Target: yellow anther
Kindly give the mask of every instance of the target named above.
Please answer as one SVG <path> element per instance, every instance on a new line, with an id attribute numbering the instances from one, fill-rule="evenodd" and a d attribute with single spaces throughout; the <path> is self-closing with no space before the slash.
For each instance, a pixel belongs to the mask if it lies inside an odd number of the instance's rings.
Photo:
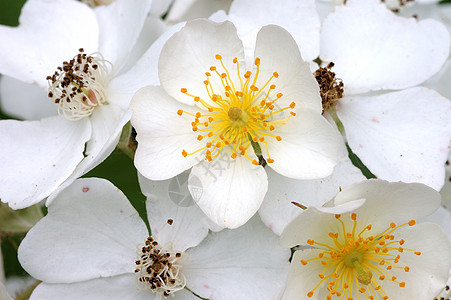
<path id="1" fill-rule="evenodd" d="M 181 88 L 181 92 L 183 93 L 187 93 L 187 89 L 185 88 Z"/>
<path id="2" fill-rule="evenodd" d="M 218 54 L 217 55 L 216 53 L 215 58 L 218 60 L 222 59 L 222 56 Z"/>
<path id="3" fill-rule="evenodd" d="M 177 113 L 180 117 L 183 113 L 183 110 L 179 109 L 177 112 Z"/>

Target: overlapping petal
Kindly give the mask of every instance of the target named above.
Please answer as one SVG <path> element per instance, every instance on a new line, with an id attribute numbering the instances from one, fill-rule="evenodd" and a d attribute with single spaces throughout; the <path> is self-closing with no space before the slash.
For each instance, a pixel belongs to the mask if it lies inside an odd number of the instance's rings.
<path id="1" fill-rule="evenodd" d="M 413 18 L 405 18 L 397 16 L 387 8 L 384 4 L 374 0 L 348 0 L 345 6 L 339 6 L 324 20 L 321 32 L 321 60 L 335 62 L 334 70 L 345 83 L 345 92 L 349 94 L 362 93 L 372 90 L 387 89 L 400 89 L 410 87 L 421 83 L 439 71 L 449 54 L 450 36 L 445 26 L 435 20 L 429 19 L 418 21 Z"/>
<path id="2" fill-rule="evenodd" d="M 79 179 L 61 193 L 49 207 L 48 215 L 40 221 L 30 230 L 20 246 L 18 255 L 22 266 L 34 277 L 49 283 L 69 283 L 104 277 L 113 276 L 133 272 L 134 268 L 133 263 L 136 258 L 136 246 L 144 241 L 148 235 L 147 229 L 144 223 L 121 191 L 104 179 L 91 178 L 93 179 Z"/>
<path id="3" fill-rule="evenodd" d="M 237 36 L 235 26 L 229 22 L 219 23 L 219 24 L 203 19 L 199 19 L 188 22 L 184 28 L 169 39 L 162 49 L 159 61 L 159 77 L 161 85 L 168 94 L 183 103 L 193 105 L 194 101 L 192 97 L 181 93 L 181 88 L 186 88 L 190 94 L 197 96 L 206 101 L 211 101 L 204 83 L 207 78 L 204 72 L 211 72 L 212 76 L 209 79 L 215 93 L 223 96 L 224 88 L 219 78 L 215 72 L 209 70 L 210 66 L 214 65 L 218 67 L 218 72 L 223 73 L 220 63 L 215 57 L 217 54 L 221 55 L 224 63 L 228 69 L 233 82 L 235 83 L 239 82 L 236 71 L 236 66 L 232 62 L 236 56 L 240 64 L 244 62 L 243 46 L 241 41 Z"/>
<path id="4" fill-rule="evenodd" d="M 444 164 L 448 157 L 449 147 L 451 136 L 451 120 L 449 116 L 451 112 L 451 102 L 434 91 L 423 87 L 418 87 L 375 96 L 351 96 L 341 99 L 336 111 L 344 126 L 349 144 L 353 151 L 371 171 L 375 175 L 383 179 L 392 181 L 419 182 L 426 184 L 438 190 L 444 185 Z"/>
<path id="5" fill-rule="evenodd" d="M 197 247 L 187 250 L 188 259 L 183 268 L 183 272 L 187 278 L 187 286 L 202 297 L 219 300 L 264 299 L 279 299 L 288 273 L 288 259 L 290 255 L 288 249 L 284 249 L 277 245 L 277 237 L 268 230 L 256 216 L 245 225 L 235 230 L 224 230 L 218 233 L 212 234 Z"/>
<path id="6" fill-rule="evenodd" d="M 0 73 L 10 76 L 28 83 L 36 83 L 43 87 L 47 86 L 46 77 L 52 74 L 61 63 L 71 58 L 77 53 L 79 48 L 84 48 L 87 53 L 93 52 L 97 49 L 98 41 L 98 24 L 94 12 L 87 6 L 76 1 L 57 0 L 53 1 L 39 0 L 31 0 L 26 2 L 22 10 L 19 21 L 20 25 L 16 28 L 5 26 L 0 26 L 0 44 L 7 45 L 0 48 Z"/>
<path id="7" fill-rule="evenodd" d="M 84 157 L 85 143 L 91 138 L 91 124 L 88 119 L 76 121 L 69 121 L 58 116 L 54 116 L 37 121 L 26 121 L 4 120 L 0 121 L 0 157 L 1 161 L 0 176 L 0 195 L 1 201 L 7 203 L 14 209 L 23 208 L 39 202 L 51 193 L 74 172 L 76 167 Z"/>
<path id="8" fill-rule="evenodd" d="M 196 154 L 185 157 L 182 156 L 182 151 L 185 150 L 190 153 L 202 147 L 197 139 L 197 133 L 192 131 L 191 123 L 193 118 L 185 114 L 178 116 L 177 111 L 181 109 L 188 112 L 195 114 L 196 112 L 193 107 L 188 106 L 176 101 L 171 97 L 160 87 L 155 87 L 149 86 L 138 91 L 135 95 L 130 106 L 133 111 L 133 115 L 131 120 L 132 124 L 137 130 L 137 139 L 139 146 L 136 152 L 135 161 L 135 165 L 140 173 L 146 177 L 153 180 L 161 180 L 168 179 L 180 173 L 196 164 L 202 159 L 200 152 Z"/>
<path id="9" fill-rule="evenodd" d="M 193 167 L 188 181 L 191 194 L 196 202 L 206 215 L 221 227 L 234 228 L 241 226 L 253 216 L 260 206 L 266 193 L 268 184 L 266 173 L 262 166 L 255 166 L 247 158 L 240 156 L 235 159 L 230 158 L 231 152 L 231 148 L 223 148 L 222 153 L 211 162 L 204 160 Z"/>

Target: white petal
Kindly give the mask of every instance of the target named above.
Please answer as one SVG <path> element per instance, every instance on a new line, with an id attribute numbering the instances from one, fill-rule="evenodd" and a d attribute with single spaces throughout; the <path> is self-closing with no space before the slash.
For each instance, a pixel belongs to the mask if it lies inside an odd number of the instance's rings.
<path id="1" fill-rule="evenodd" d="M 320 114 L 322 111 L 321 101 L 318 84 L 309 68 L 309 64 L 303 61 L 296 43 L 292 36 L 284 29 L 273 25 L 269 25 L 263 27 L 257 35 L 257 39 L 254 56 L 261 58 L 260 74 L 258 78 L 256 86 L 262 88 L 275 71 L 280 75 L 270 83 L 277 85 L 270 98 L 275 98 L 277 93 L 282 93 L 283 97 L 275 103 L 282 108 L 288 106 L 292 102 L 296 103 L 296 111 L 304 109 L 309 109 Z"/>
<path id="2" fill-rule="evenodd" d="M 281 235 L 279 244 L 285 247 L 290 248 L 299 245 L 307 245 L 307 240 L 310 239 L 318 240 L 328 238 L 328 234 L 334 227 L 334 220 L 335 218 L 333 214 L 322 213 L 313 207 L 309 207 L 308 209 L 303 211 L 291 222 L 287 225 Z M 302 228 L 306 228 L 306 230 L 302 230 Z"/>
<path id="3" fill-rule="evenodd" d="M 303 250 L 299 250 L 294 253 L 291 263 L 290 273 L 283 296 L 282 300 L 304 299 L 302 297 L 306 299 L 307 293 L 311 291 L 320 281 L 317 275 L 323 272 L 324 268 L 319 262 L 317 263 L 313 262 L 304 266 L 300 262 L 301 259 L 307 260 L 318 256 L 320 250 L 314 249 L 305 249 Z M 319 298 L 319 293 L 317 292 L 307 299 L 318 300 Z"/>
<path id="4" fill-rule="evenodd" d="M 335 167 L 333 173 L 328 177 L 322 179 L 312 180 L 298 180 L 287 178 L 275 172 L 270 168 L 266 168 L 269 182 L 268 191 L 260 208 L 259 213 L 264 223 L 276 234 L 280 235 L 285 227 L 298 215 L 302 212 L 302 209 L 290 203 L 293 201 L 306 206 L 320 206 L 334 197 L 339 190 L 351 184 L 362 181 L 365 179 L 360 170 L 353 165 L 347 156 L 346 152 Z"/>
<path id="5" fill-rule="evenodd" d="M 254 166 L 251 161 L 241 155 L 234 159 L 230 158 L 231 150 L 227 147 L 222 149 L 222 153 L 210 162 L 204 160 L 192 168 L 188 183 L 190 192 L 196 202 L 199 206 L 210 219 L 221 227 L 232 228 L 236 228 L 247 222 L 255 213 L 259 208 L 262 202 L 268 186 L 267 176 L 262 166 Z"/>
<path id="6" fill-rule="evenodd" d="M 49 300 L 53 299 L 64 300 L 86 299 L 95 300 L 158 300 L 157 294 L 153 293 L 149 290 L 139 290 L 135 282 L 135 274 L 126 274 L 124 275 L 106 278 L 102 278 L 81 282 L 66 284 L 54 284 L 42 283 L 34 290 L 30 300 Z"/>
<path id="7" fill-rule="evenodd" d="M 47 117 L 52 116 L 57 114 L 57 109 L 55 104 L 49 99 L 45 90 L 33 84 L 28 84 L 8 76 L 3 75 L 0 79 L 0 103 L 2 112 L 11 116 L 27 120 L 36 120 Z"/>
<path id="8" fill-rule="evenodd" d="M 167 40 L 176 32 L 180 30 L 184 23 L 180 23 L 171 27 L 163 34 L 158 38 L 129 71 L 112 79 L 108 87 L 109 97 L 108 101 L 115 104 L 119 105 L 124 108 L 129 105 L 129 95 L 132 95 L 141 88 L 150 85 L 159 85 L 158 70 L 158 58 L 160 55 L 161 50 Z M 128 100 L 124 100 L 125 96 Z"/>
<path id="9" fill-rule="evenodd" d="M 183 157 L 182 150 L 186 150 L 189 154 L 205 145 L 197 140 L 198 133 L 192 131 L 192 127 L 190 124 L 194 119 L 186 114 L 180 116 L 176 113 L 180 109 L 194 114 L 197 112 L 193 108 L 176 101 L 167 94 L 162 88 L 158 87 L 149 86 L 138 91 L 135 95 L 130 106 L 134 112 L 131 121 L 137 132 L 138 147 L 136 152 L 135 161 L 135 165 L 140 173 L 146 177 L 153 180 L 162 180 L 170 178 L 190 168 L 200 161 L 201 153 L 190 155 Z"/>
<path id="10" fill-rule="evenodd" d="M 68 179 L 47 199 L 46 205 L 49 205 L 61 190 L 70 185 L 74 180 L 90 171 L 91 170 L 106 159 L 110 155 L 117 145 L 123 126 L 131 119 L 131 110 L 125 111 L 114 105 L 105 105 L 95 109 L 90 118 L 92 129 L 92 136 L 86 144 L 86 147 L 84 152 L 85 156 Z"/>
<path id="11" fill-rule="evenodd" d="M 8 293 L 6 289 L 6 288 L 2 282 L 0 282 L 0 299 L 5 300 L 13 300 L 13 299 Z"/>
<path id="12" fill-rule="evenodd" d="M 152 0 L 152 3 L 150 13 L 152 15 L 160 17 L 161 16 L 168 12 L 169 8 L 171 5 L 172 1 L 162 0 Z"/>
<path id="13" fill-rule="evenodd" d="M 228 11 L 233 0 L 175 0 L 169 13 L 166 19 L 169 23 L 179 22 L 183 20 L 191 20 L 199 18 L 208 18 L 210 15 L 219 10 Z"/>
<path id="14" fill-rule="evenodd" d="M 324 20 L 321 35 L 321 60 L 335 62 L 334 72 L 344 81 L 346 93 L 360 93 L 372 90 L 385 89 L 400 89 L 416 85 L 424 81 L 439 71 L 449 54 L 450 36 L 446 28 L 439 22 L 429 19 L 418 21 L 413 18 L 405 18 L 397 16 L 386 8 L 384 4 L 371 0 L 349 0 L 345 6 L 340 6 Z"/>
<path id="15" fill-rule="evenodd" d="M 126 63 L 122 69 L 121 67 L 121 73 L 128 72 L 152 45 L 168 28 L 167 24 L 159 17 L 150 14 L 148 15 L 142 28 L 139 36 L 128 58 Z M 145 86 L 150 84 L 145 84 Z"/>
<path id="16" fill-rule="evenodd" d="M 151 181 L 139 175 L 140 185 L 143 193 L 147 198 L 146 206 L 148 219 L 152 235 L 162 246 L 171 242 L 173 250 L 183 252 L 188 248 L 197 246 L 208 234 L 209 226 L 206 216 L 195 203 L 189 193 L 187 185 L 188 177 L 188 172 L 185 172 L 169 180 L 159 181 Z M 170 225 L 168 220 L 174 221 Z M 184 179 L 184 182 L 178 181 Z"/>
<path id="17" fill-rule="evenodd" d="M 271 24 L 279 25 L 288 31 L 293 37 L 300 48 L 302 56 L 305 60 L 312 60 L 318 57 L 319 51 L 319 40 L 320 24 L 319 17 L 316 11 L 314 0 L 305 0 L 287 1 L 281 6 L 279 1 L 269 0 L 259 1 L 258 4 L 253 1 L 247 0 L 234 0 L 228 13 L 249 21 L 251 27 L 245 31 L 257 31 L 263 26 Z M 245 41 L 249 40 L 253 45 L 255 42 L 255 33 L 252 38 L 243 36 L 241 32 L 241 28 L 237 26 L 239 36 Z M 274 41 L 273 46 L 279 44 Z"/>
<path id="18" fill-rule="evenodd" d="M 403 228 L 396 232 L 396 238 L 405 240 L 404 248 L 422 252 L 418 257 L 410 251 L 404 251 L 400 256 L 399 265 L 403 267 L 408 265 L 410 269 L 407 273 L 402 269 L 393 269 L 392 274 L 398 278 L 399 281 L 405 281 L 406 285 L 402 292 L 397 285 L 391 285 L 387 284 L 383 287 L 389 296 L 392 295 L 401 300 L 420 299 L 432 299 L 445 287 L 451 265 L 451 243 L 438 225 L 430 223 L 422 223 L 409 228 Z"/>
<path id="19" fill-rule="evenodd" d="M 31 276 L 49 283 L 68 283 L 128 273 L 133 273 L 136 256 L 136 246 L 143 243 L 148 235 L 146 226 L 122 192 L 106 180 L 95 178 L 78 180 L 60 194 L 49 207 L 48 215 L 41 220 L 30 230 L 20 246 L 18 254 L 20 263 Z"/>
<path id="20" fill-rule="evenodd" d="M 278 125 L 272 134 L 275 136 L 279 136 L 283 139 L 279 142 L 274 138 L 267 138 L 269 154 L 274 161 L 268 165 L 277 172 L 287 177 L 297 179 L 314 179 L 321 178 L 331 175 L 338 160 L 338 147 L 339 137 L 334 128 L 318 113 L 307 110 L 298 110 L 296 116 L 290 118 L 286 125 Z M 267 158 L 268 156 L 263 145 L 261 145 L 263 157 Z"/>
<path id="21" fill-rule="evenodd" d="M 91 126 L 89 120 L 69 121 L 59 116 L 55 116 L 37 121 L 24 121 L 4 120 L 0 121 L 0 157 L 1 161 L 0 176 L 0 195 L 1 201 L 7 203 L 14 209 L 23 208 L 41 201 L 51 193 L 74 172 L 75 168 L 83 158 L 84 147 L 91 135 Z"/>
<path id="22" fill-rule="evenodd" d="M 290 255 L 289 250 L 277 246 L 277 237 L 268 230 L 256 216 L 245 225 L 235 230 L 224 230 L 219 233 L 212 234 L 197 247 L 187 250 L 188 260 L 182 268 L 183 273 L 187 279 L 187 286 L 194 292 L 202 297 L 219 300 L 260 299 L 278 299 L 284 286 L 288 271 L 288 259 Z"/>
<path id="23" fill-rule="evenodd" d="M 85 5 L 76 1 L 57 0 L 53 1 L 39 0 L 30 0 L 25 3 L 19 20 L 20 26 L 15 28 L 0 25 L 0 44 L 9 46 L 0 48 L 0 73 L 13 77 L 28 83 L 35 82 L 43 87 L 47 87 L 46 77 L 53 74 L 57 67 L 77 54 L 79 48 L 83 47 L 87 53 L 97 50 L 98 27 L 94 12 Z"/>
<path id="24" fill-rule="evenodd" d="M 438 224 L 444 232 L 448 237 L 451 241 L 451 215 L 450 211 L 443 207 L 438 207 L 440 208 L 431 215 L 423 219 L 424 222 L 432 222 Z"/>
<path id="25" fill-rule="evenodd" d="M 380 232 L 386 229 L 393 222 L 399 225 L 407 222 L 411 220 L 419 220 L 431 214 L 437 210 L 440 205 L 440 194 L 431 188 L 425 185 L 417 183 L 389 182 L 381 180 L 367 180 L 343 189 L 334 199 L 335 206 L 362 198 L 366 200 L 360 208 L 355 211 L 358 222 L 362 228 L 372 223 L 373 232 Z"/>
<path id="26" fill-rule="evenodd" d="M 116 75 L 125 64 L 126 60 L 137 40 L 145 21 L 151 5 L 151 1 L 131 0 L 116 0 L 112 3 L 105 6 L 99 6 L 94 9 L 99 25 L 99 52 L 109 61 L 113 64 Z"/>
<path id="27" fill-rule="evenodd" d="M 376 176 L 390 181 L 421 182 L 439 190 L 444 182 L 444 164 L 448 156 L 451 133 L 451 102 L 434 91 L 426 88 L 419 87 L 377 96 L 361 97 L 349 97 L 341 99 L 337 107 L 337 113 L 344 126 L 349 144 L 353 151 L 370 170 Z"/>
<path id="28" fill-rule="evenodd" d="M 187 23 L 184 28 L 170 38 L 162 49 L 159 62 L 159 76 L 161 85 L 169 95 L 181 102 L 193 105 L 194 103 L 193 98 L 180 92 L 182 88 L 186 88 L 190 94 L 197 96 L 206 101 L 210 100 L 204 82 L 207 78 L 205 74 L 209 69 L 213 65 L 217 66 L 220 73 L 224 72 L 221 67 L 220 63 L 215 57 L 216 54 L 220 54 L 225 65 L 229 70 L 232 80 L 235 84 L 240 83 L 236 74 L 236 65 L 232 63 L 233 59 L 237 57 L 239 63 L 243 63 L 243 47 L 241 42 L 236 33 L 236 29 L 232 23 L 226 22 L 217 24 L 208 20 L 198 19 Z M 213 87 L 215 94 L 223 95 L 225 90 L 219 79 L 215 72 L 211 72 L 210 81 Z"/>

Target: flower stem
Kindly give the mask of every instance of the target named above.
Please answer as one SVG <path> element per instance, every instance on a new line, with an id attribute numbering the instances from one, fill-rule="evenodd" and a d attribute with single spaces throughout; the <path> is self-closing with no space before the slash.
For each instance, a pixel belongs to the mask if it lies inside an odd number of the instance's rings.
<path id="1" fill-rule="evenodd" d="M 29 299 L 29 298 L 34 290 L 42 281 L 36 281 L 35 283 L 22 292 L 17 295 L 15 299 L 16 300 L 25 300 Z"/>

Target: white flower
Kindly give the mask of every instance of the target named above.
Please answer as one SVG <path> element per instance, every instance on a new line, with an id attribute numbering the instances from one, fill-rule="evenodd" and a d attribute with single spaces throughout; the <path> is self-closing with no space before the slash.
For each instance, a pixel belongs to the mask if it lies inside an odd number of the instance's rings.
<path id="1" fill-rule="evenodd" d="M 417 220 L 433 213 L 440 206 L 440 196 L 436 191 L 422 184 L 390 183 L 380 180 L 369 180 L 344 189 L 329 203 L 321 208 L 308 208 L 300 216 L 287 226 L 281 237 L 281 244 L 288 247 L 297 245 L 308 246 L 295 252 L 292 260 L 291 271 L 283 299 L 298 299 L 302 297 L 314 299 L 392 299 L 432 299 L 445 286 L 451 266 L 451 243 L 438 225 L 431 223 L 415 224 Z"/>
<path id="2" fill-rule="evenodd" d="M 94 178 L 76 180 L 73 184 L 59 194 L 49 207 L 49 213 L 29 231 L 19 248 L 19 259 L 23 267 L 34 277 L 43 281 L 34 291 L 30 299 L 60 299 L 106 299 L 131 300 L 158 299 L 171 295 L 176 299 L 197 299 L 184 286 L 202 297 L 213 299 L 273 299 L 281 295 L 288 272 L 289 250 L 277 246 L 277 239 L 257 218 L 237 230 L 224 230 L 218 233 L 208 233 L 207 223 L 203 221 L 205 217 L 197 206 L 180 207 L 167 199 L 168 181 L 156 183 L 143 183 L 144 193 L 148 195 L 147 212 L 152 234 L 149 238 L 146 226 L 124 195 L 108 181 Z"/>
<path id="3" fill-rule="evenodd" d="M 434 20 L 419 20 L 397 16 L 377 0 L 350 0 L 344 5 L 337 6 L 334 11 L 325 18 L 321 27 L 320 46 L 307 51 L 300 44 L 301 52 L 305 58 L 312 59 L 318 56 L 326 65 L 330 62 L 334 63 L 333 72 L 344 84 L 344 98 L 339 100 L 335 108 L 325 114 L 332 113 L 336 109 L 336 122 L 344 128 L 345 138 L 352 150 L 376 177 L 392 181 L 421 182 L 439 190 L 444 181 L 443 165 L 447 156 L 451 134 L 451 107 L 450 102 L 431 89 L 413 86 L 421 83 L 439 71 L 449 54 L 450 37 L 446 29 L 441 23 Z M 312 13 L 312 4 L 307 1 L 288 1 L 291 9 L 287 11 L 281 11 L 279 1 L 264 0 L 265 9 L 261 9 L 258 17 L 245 12 L 254 10 L 255 2 L 247 0 L 238 0 L 233 3 L 228 18 L 215 15 L 215 20 L 231 19 L 236 25 L 239 33 L 255 31 L 255 25 L 273 23 L 285 27 L 295 36 L 314 37 L 319 34 L 319 30 L 304 21 L 308 17 L 315 20 L 319 19 L 317 13 Z M 304 16 L 303 21 L 292 17 L 296 16 Z M 296 20 L 291 23 L 286 20 Z"/>
<path id="4" fill-rule="evenodd" d="M 287 32 L 276 26 L 265 26 L 258 34 L 252 72 L 244 69 L 243 47 L 231 22 L 217 24 L 207 20 L 190 21 L 180 32 L 173 35 L 163 47 L 159 62 L 159 76 L 162 87 L 152 86 L 140 90 L 134 97 L 131 104 L 133 111 L 132 123 L 137 132 L 138 147 L 135 159 L 136 168 L 146 177 L 153 180 L 167 179 L 192 167 L 190 179 L 191 193 L 202 210 L 216 223 L 224 227 L 235 228 L 245 223 L 259 208 L 267 189 L 267 178 L 254 149 L 260 147 L 262 158 L 277 172 L 289 177 L 301 179 L 321 178 L 330 175 L 337 160 L 337 136 L 334 130 L 321 115 L 321 105 L 317 85 L 306 64 L 302 61 L 297 45 Z M 228 165 L 215 173 L 209 172 L 223 160 L 227 160 Z M 197 196 L 193 194 L 198 181 L 201 185 L 202 193 Z"/>
<path id="5" fill-rule="evenodd" d="M 139 62 L 131 69 L 127 62 L 147 16 L 151 2 L 118 0 L 107 6 L 100 6 L 93 9 L 76 1 L 57 1 L 29 0 L 24 6 L 20 19 L 20 26 L 16 28 L 0 26 L 0 43 L 9 46 L 0 48 L 0 73 L 8 75 L 29 83 L 35 82 L 42 87 L 50 84 L 47 101 L 55 103 L 61 116 L 54 116 L 35 121 L 1 120 L 0 125 L 1 162 L 0 177 L 0 199 L 16 209 L 31 205 L 60 190 L 104 160 L 114 149 L 124 124 L 129 120 L 131 112 L 127 110 L 132 94 L 141 87 L 153 83 L 152 78 L 141 75 L 141 69 L 147 65 Z"/>
<path id="6" fill-rule="evenodd" d="M 343 125 L 347 141 L 352 150 L 376 177 L 392 181 L 421 182 L 439 190 L 444 182 L 444 164 L 448 155 L 451 136 L 451 105 L 448 99 L 427 88 L 414 86 L 421 83 L 439 71 L 449 54 L 450 39 L 448 31 L 441 23 L 430 19 L 418 21 L 413 18 L 405 18 L 397 16 L 388 10 L 384 5 L 373 0 L 350 1 L 344 6 L 337 7 L 322 23 L 320 60 L 335 63 L 333 70 L 344 83 L 344 98 L 339 100 L 336 106 L 336 112 L 339 120 Z"/>

